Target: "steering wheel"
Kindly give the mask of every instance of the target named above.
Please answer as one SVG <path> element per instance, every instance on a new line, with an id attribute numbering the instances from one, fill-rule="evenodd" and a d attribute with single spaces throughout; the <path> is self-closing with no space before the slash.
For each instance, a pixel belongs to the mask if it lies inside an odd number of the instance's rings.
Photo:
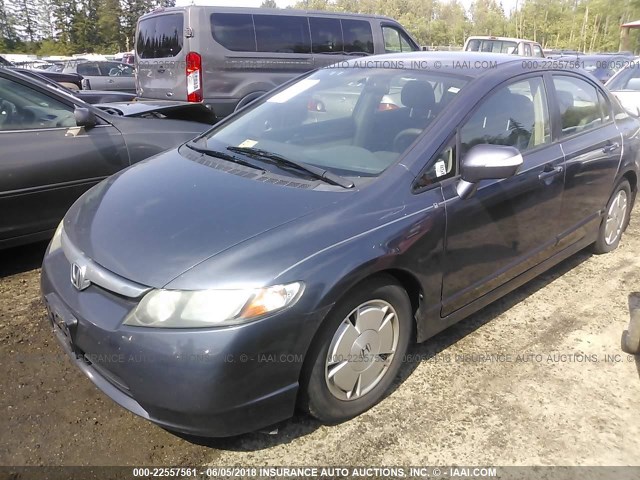
<path id="1" fill-rule="evenodd" d="M 424 130 L 417 128 L 408 128 L 399 132 L 395 137 L 393 143 L 394 151 L 399 152 L 404 152 L 416 139 L 422 132 Z"/>

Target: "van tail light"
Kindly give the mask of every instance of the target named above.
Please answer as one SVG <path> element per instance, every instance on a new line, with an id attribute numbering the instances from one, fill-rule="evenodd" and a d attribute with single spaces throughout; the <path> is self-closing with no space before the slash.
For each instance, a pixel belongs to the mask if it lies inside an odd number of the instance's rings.
<path id="1" fill-rule="evenodd" d="M 203 100 L 202 79 L 202 65 L 201 56 L 195 52 L 189 52 L 186 57 L 186 70 L 187 92 L 187 102 L 200 102 Z"/>
<path id="2" fill-rule="evenodd" d="M 377 110 L 380 111 L 384 111 L 395 110 L 399 109 L 399 107 L 393 103 L 389 103 L 381 102 L 378 106 Z"/>

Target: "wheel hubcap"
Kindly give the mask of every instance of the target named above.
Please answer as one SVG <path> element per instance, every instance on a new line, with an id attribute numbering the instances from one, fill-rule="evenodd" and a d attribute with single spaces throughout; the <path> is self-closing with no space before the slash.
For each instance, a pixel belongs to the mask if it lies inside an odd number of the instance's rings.
<path id="1" fill-rule="evenodd" d="M 325 367 L 325 379 L 330 392 L 337 398 L 343 400 L 354 400 L 366 394 L 380 383 L 393 359 L 397 347 L 399 334 L 399 324 L 396 312 L 390 304 L 382 300 L 373 300 L 364 303 L 357 307 L 343 320 L 332 339 L 327 356 Z"/>
<path id="2" fill-rule="evenodd" d="M 626 217 L 628 202 L 627 194 L 625 190 L 620 190 L 615 197 L 609 208 L 605 225 L 605 241 L 607 245 L 611 245 L 617 241 L 621 235 Z"/>

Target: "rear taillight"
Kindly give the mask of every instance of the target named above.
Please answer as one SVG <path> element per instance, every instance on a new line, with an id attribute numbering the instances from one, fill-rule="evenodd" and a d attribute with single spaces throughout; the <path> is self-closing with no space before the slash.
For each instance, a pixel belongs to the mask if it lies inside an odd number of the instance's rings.
<path id="1" fill-rule="evenodd" d="M 202 81 L 202 67 L 201 56 L 195 52 L 189 52 L 186 57 L 186 69 L 187 91 L 187 102 L 200 102 L 203 100 Z"/>
<path id="2" fill-rule="evenodd" d="M 400 108 L 396 105 L 392 103 L 381 102 L 378 106 L 378 111 L 383 111 L 396 110 Z"/>

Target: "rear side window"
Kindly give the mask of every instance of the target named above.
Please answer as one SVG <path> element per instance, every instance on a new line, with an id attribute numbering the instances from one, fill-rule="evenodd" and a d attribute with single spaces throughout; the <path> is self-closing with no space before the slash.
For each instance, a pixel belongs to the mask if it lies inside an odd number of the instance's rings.
<path id="1" fill-rule="evenodd" d="M 311 49 L 308 22 L 306 17 L 285 16 L 273 15 L 254 15 L 253 17 L 256 35 L 257 51 L 262 52 L 291 53 L 310 53 Z"/>
<path id="2" fill-rule="evenodd" d="M 524 52 L 525 56 L 531 56 L 532 54 L 531 48 L 530 44 L 526 43 L 524 45 Z"/>
<path id="3" fill-rule="evenodd" d="M 174 57 L 182 50 L 184 25 L 183 22 L 183 16 L 180 12 L 179 14 L 172 14 L 156 16 L 141 20 L 138 25 L 138 35 L 136 43 L 136 50 L 140 58 L 159 58 Z"/>
<path id="4" fill-rule="evenodd" d="M 373 38 L 371 27 L 369 21 L 355 20 L 341 20 L 342 30 L 343 28 L 344 52 L 362 52 L 372 54 L 374 53 Z"/>
<path id="5" fill-rule="evenodd" d="M 553 80 L 561 116 L 562 131 L 562 135 L 565 136 L 598 127 L 603 124 L 603 113 L 597 88 L 588 82 L 574 77 L 554 75 Z"/>
<path id="6" fill-rule="evenodd" d="M 96 63 L 79 63 L 76 68 L 78 74 L 86 76 L 101 76 L 100 69 Z"/>
<path id="7" fill-rule="evenodd" d="M 214 13 L 210 18 L 213 39 L 227 49 L 233 51 L 285 53 L 317 53 L 350 52 L 374 53 L 373 35 L 369 21 L 316 17 L 303 17 L 280 15 L 261 15 Z"/>
<path id="8" fill-rule="evenodd" d="M 540 46 L 541 45 L 534 44 L 533 47 L 533 55 L 537 57 L 544 57 L 543 52 Z"/>
<path id="9" fill-rule="evenodd" d="M 342 30 L 340 20 L 332 18 L 310 17 L 309 21 L 311 33 L 312 47 L 313 53 L 324 53 L 343 52 Z"/>

